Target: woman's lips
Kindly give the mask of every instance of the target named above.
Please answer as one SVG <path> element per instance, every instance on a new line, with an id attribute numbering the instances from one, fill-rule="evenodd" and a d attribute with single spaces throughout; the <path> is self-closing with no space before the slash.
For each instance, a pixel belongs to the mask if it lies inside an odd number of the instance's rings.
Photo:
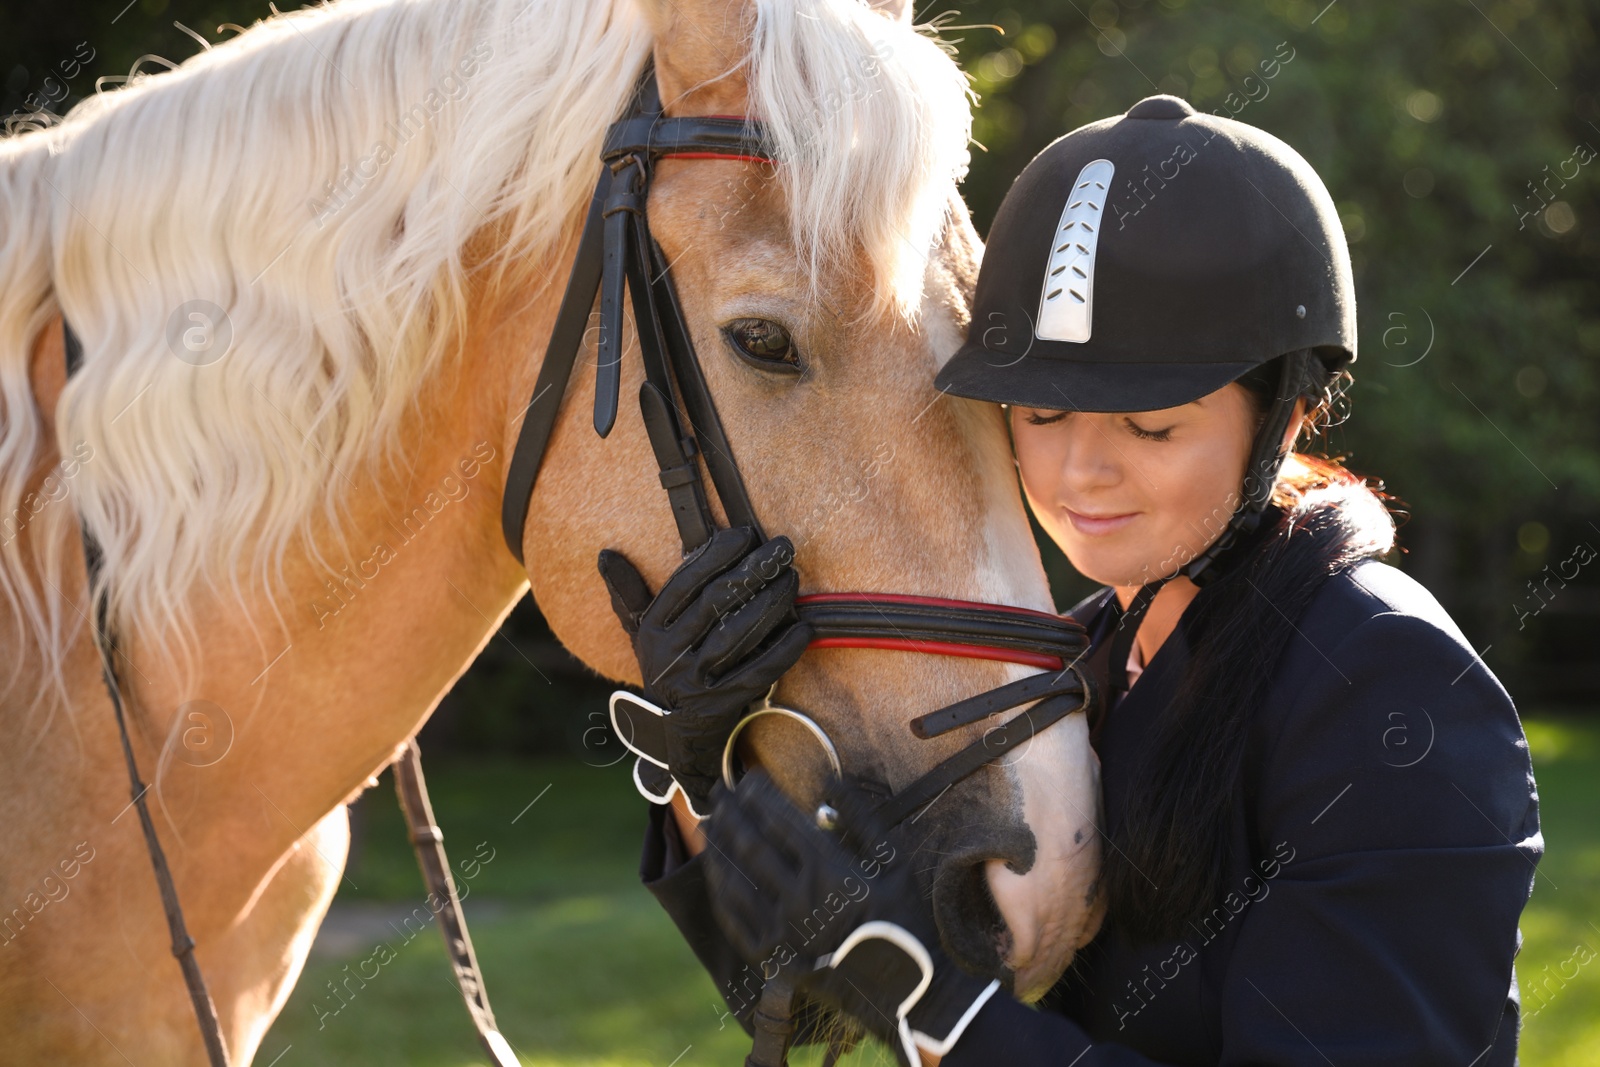
<path id="1" fill-rule="evenodd" d="M 1069 508 L 1063 508 L 1073 527 L 1081 534 L 1088 536 L 1102 536 L 1119 530 L 1138 516 L 1137 512 L 1117 514 L 1088 515 L 1074 511 Z"/>

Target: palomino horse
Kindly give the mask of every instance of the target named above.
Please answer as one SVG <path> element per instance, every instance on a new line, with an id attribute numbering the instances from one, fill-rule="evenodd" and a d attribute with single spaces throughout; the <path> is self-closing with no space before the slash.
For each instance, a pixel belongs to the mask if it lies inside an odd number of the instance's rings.
<path id="1" fill-rule="evenodd" d="M 680 556 L 638 415 L 627 408 L 606 442 L 587 428 L 594 378 L 580 374 L 554 435 L 524 537 L 525 573 L 499 538 L 500 488 L 596 174 L 599 142 L 652 53 L 669 114 L 750 114 L 763 120 L 780 164 L 666 159 L 648 205 L 719 408 L 763 521 L 795 539 L 804 590 L 893 591 L 1049 608 L 997 410 L 937 395 L 932 375 L 958 342 L 981 248 L 957 193 L 971 117 L 966 83 L 951 58 L 894 3 L 764 0 L 344 0 L 273 18 L 167 72 L 87 100 L 59 125 L 0 142 L 0 515 L 4 515 L 0 633 L 10 666 L 1 704 L 0 1059 L 7 1063 L 198 1064 L 203 1056 L 122 772 L 116 732 L 89 635 L 79 516 L 99 541 L 139 763 L 234 1063 L 248 1063 L 289 992 L 339 881 L 349 835 L 344 805 L 397 753 L 529 585 L 563 643 L 600 672 L 636 684 L 636 667 L 594 568 L 598 549 L 620 548 L 659 584 Z M 970 968 L 1012 972 L 1019 994 L 1045 989 L 1097 925 L 1096 765 L 1079 715 L 951 789 L 916 822 L 943 940 Z M 1018 666 L 871 649 L 808 652 L 778 696 L 817 715 L 852 767 L 897 787 L 974 737 L 977 726 L 929 743 L 908 736 L 907 718 L 1025 674 Z M 748 358 L 751 336 L 772 352 L 783 327 L 799 374 L 772 373 Z M 84 341 L 84 367 L 64 380 L 61 315 Z M 795 740 L 770 735 L 755 745 L 770 760 Z M 639 390 L 637 354 L 628 356 L 622 395 Z"/>

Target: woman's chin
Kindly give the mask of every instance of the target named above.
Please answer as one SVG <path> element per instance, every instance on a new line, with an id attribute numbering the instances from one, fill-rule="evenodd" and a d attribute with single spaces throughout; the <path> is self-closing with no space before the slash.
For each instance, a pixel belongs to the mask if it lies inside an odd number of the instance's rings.
<path id="1" fill-rule="evenodd" d="M 1107 558 L 1107 554 L 1087 551 L 1069 551 L 1064 552 L 1073 569 L 1086 578 L 1103 586 L 1122 587 L 1141 585 L 1143 581 L 1138 576 L 1145 572 L 1139 566 L 1118 558 Z"/>

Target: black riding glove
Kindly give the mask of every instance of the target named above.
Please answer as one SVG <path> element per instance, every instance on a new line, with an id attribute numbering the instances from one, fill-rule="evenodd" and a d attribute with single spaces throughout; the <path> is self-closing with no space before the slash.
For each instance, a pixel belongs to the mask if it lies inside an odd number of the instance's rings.
<path id="1" fill-rule="evenodd" d="M 762 771 L 749 772 L 734 792 L 718 789 L 706 833 L 709 846 L 702 855 L 717 921 L 744 960 L 768 975 L 790 968 L 797 993 L 842 1012 L 888 1044 L 911 1067 L 919 1063 L 918 1048 L 943 1056 L 1000 984 L 965 975 L 943 955 L 930 917 L 916 891 L 909 849 L 875 817 L 876 799 L 857 787 L 836 782 L 818 813 L 805 814 L 790 803 Z"/>
<path id="2" fill-rule="evenodd" d="M 629 747 L 640 753 L 634 778 L 644 796 L 658 803 L 668 802 L 674 781 L 699 817 L 708 812 L 710 791 L 719 779 L 722 753 L 728 737 L 748 706 L 765 695 L 806 649 L 812 637 L 811 626 L 799 621 L 793 606 L 798 588 L 792 543 L 782 535 L 759 545 L 753 529 L 745 527 L 721 530 L 687 558 L 654 598 L 635 567 L 622 554 L 606 549 L 599 554 L 599 570 L 612 596 L 612 606 L 632 640 L 646 695 L 659 707 L 642 709 L 659 716 L 656 752 L 637 743 L 630 725 L 617 721 L 618 696 L 613 696 L 613 721 Z"/>

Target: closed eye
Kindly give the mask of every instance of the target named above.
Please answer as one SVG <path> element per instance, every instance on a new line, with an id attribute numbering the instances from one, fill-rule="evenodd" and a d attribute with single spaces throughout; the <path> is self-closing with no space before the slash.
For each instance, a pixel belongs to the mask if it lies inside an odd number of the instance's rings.
<path id="1" fill-rule="evenodd" d="M 1125 418 L 1125 423 L 1130 432 L 1135 436 L 1141 439 L 1156 441 L 1168 441 L 1174 427 L 1170 426 L 1159 430 L 1148 430 L 1138 425 L 1130 419 Z"/>
<path id="2" fill-rule="evenodd" d="M 1025 417 L 1025 421 L 1031 425 L 1041 426 L 1057 423 L 1064 419 L 1071 412 L 1063 411 L 1045 417 L 1036 411 L 1029 411 Z"/>

